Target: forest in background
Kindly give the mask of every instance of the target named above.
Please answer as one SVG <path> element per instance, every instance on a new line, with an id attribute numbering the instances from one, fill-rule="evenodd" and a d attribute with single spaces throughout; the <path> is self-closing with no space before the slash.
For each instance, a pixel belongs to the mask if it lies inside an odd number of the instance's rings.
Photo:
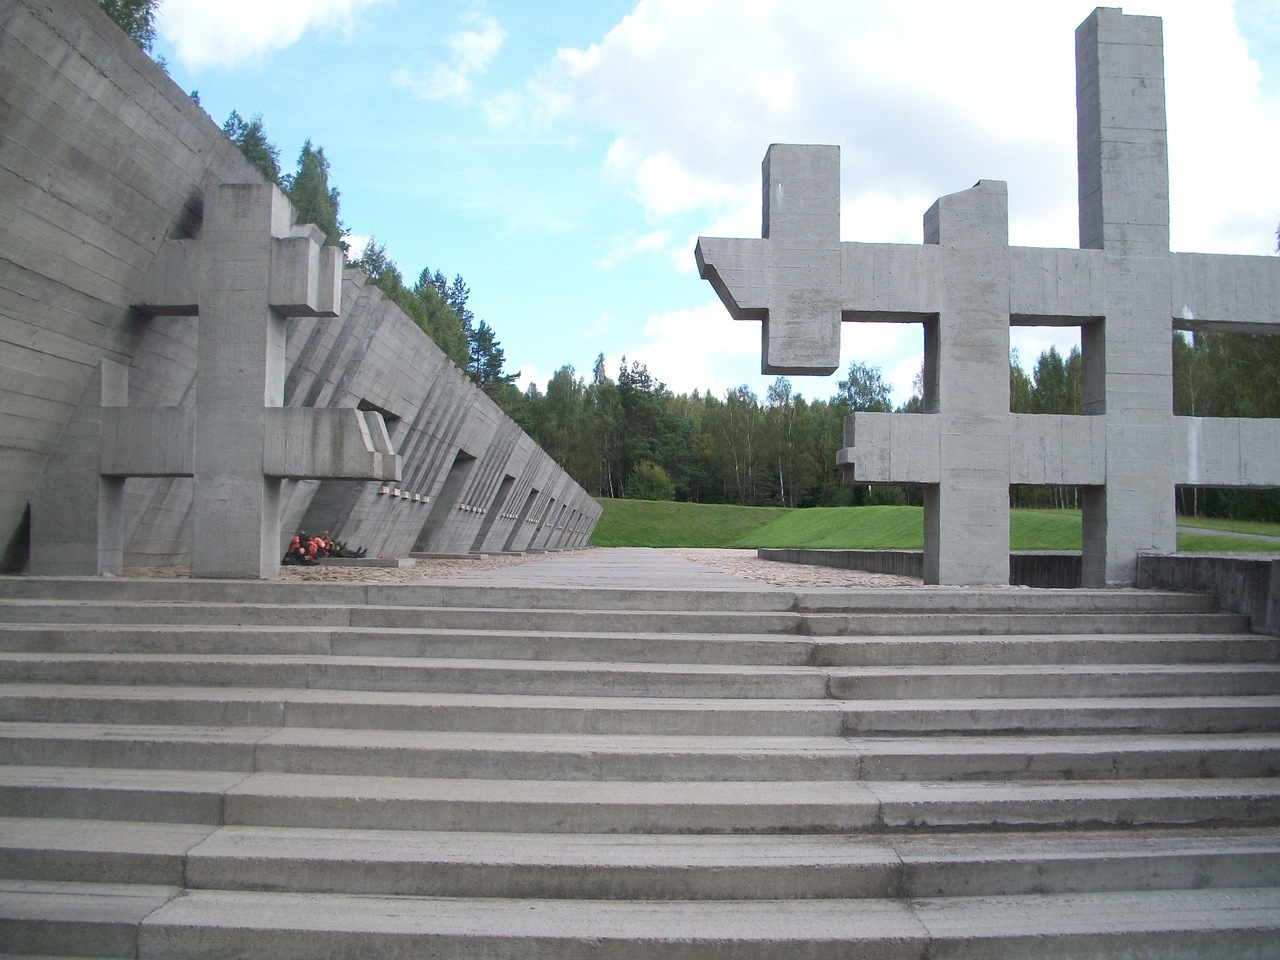
<path id="1" fill-rule="evenodd" d="M 505 354 L 493 328 L 468 309 L 469 289 L 460 273 L 450 282 L 442 271 L 423 268 L 411 286 L 383 246 L 373 239 L 352 259 L 339 214 L 340 192 L 329 183 L 329 165 L 322 148 L 305 141 L 293 173 L 280 170 L 280 150 L 268 140 L 261 114 L 246 120 L 234 111 L 222 127 L 250 161 L 290 197 L 302 222 L 313 222 L 457 364 L 585 489 L 600 497 L 790 507 L 920 503 L 918 488 L 843 484 L 834 453 L 843 446 L 843 418 L 853 411 L 890 411 L 889 392 L 878 368 L 853 362 L 830 398 L 807 400 L 783 376 L 776 379 L 762 399 L 744 385 L 720 395 L 708 393 L 674 394 L 643 364 L 624 360 L 611 378 L 601 353 L 588 380 L 569 365 L 558 370 L 543 389 L 532 383 L 521 392 L 505 369 Z M 1174 414 L 1203 417 L 1280 417 L 1280 336 L 1178 332 L 1173 336 Z M 1010 355 L 1010 410 L 1016 413 L 1081 414 L 1081 356 L 1075 349 L 1065 358 L 1051 348 L 1026 373 L 1015 352 Z M 1178 513 L 1280 521 L 1280 490 L 1178 489 Z M 156 0 L 97 0 L 99 6 L 146 52 L 152 49 Z M 1011 489 L 1011 503 L 1018 507 L 1078 507 L 1078 487 L 1018 487 Z M 896 412 L 921 412 L 919 380 L 915 395 Z"/>

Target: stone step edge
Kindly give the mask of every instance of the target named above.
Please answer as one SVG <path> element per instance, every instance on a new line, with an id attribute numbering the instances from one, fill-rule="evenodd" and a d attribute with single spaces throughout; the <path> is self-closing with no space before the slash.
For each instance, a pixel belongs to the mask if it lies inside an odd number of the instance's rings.
<path id="1" fill-rule="evenodd" d="M 997 780 L 1132 779 L 1280 774 L 1280 733 L 979 735 L 973 733 L 881 736 L 508 733 L 266 726 L 247 727 L 0 721 L 0 755 L 13 765 L 89 764 L 108 769 L 169 769 L 198 764 L 205 771 L 337 773 L 342 769 L 365 776 L 460 775 L 491 779 L 547 778 L 617 780 L 641 778 L 674 781 L 705 778 L 726 781 L 775 779 L 842 780 L 917 778 Z"/>
<path id="2" fill-rule="evenodd" d="M 9 816 L 29 816 L 35 811 L 61 819 L 83 819 L 85 815 L 69 812 L 77 798 L 91 802 L 94 818 L 136 820 L 144 803 L 152 804 L 154 821 L 271 826 L 404 826 L 406 816 L 443 818 L 429 829 L 528 832 L 594 832 L 612 815 L 619 824 L 608 832 L 656 833 L 713 832 L 771 833 L 796 829 L 827 833 L 933 829 L 1097 828 L 1169 824 L 1280 824 L 1280 778 L 1228 778 L 1197 780 L 988 782 L 890 781 L 703 781 L 517 781 L 343 776 L 269 773 L 31 767 L 0 767 L 0 811 Z M 300 818 L 342 817 L 342 824 Z M 516 817 L 533 817 L 534 823 L 521 826 Z"/>
<path id="3" fill-rule="evenodd" d="M 763 896 L 807 899 L 987 895 L 1115 889 L 1168 889 L 1280 885 L 1280 833 L 1273 829 L 1191 829 L 1171 827 L 1134 832 L 1044 831 L 1028 836 L 980 833 L 934 835 L 882 834 L 871 836 L 533 834 L 229 826 L 0 817 L 0 852 L 9 879 L 169 884 L 195 889 L 283 890 L 407 896 L 521 896 L 540 899 L 612 899 L 757 899 Z"/>
<path id="4" fill-rule="evenodd" d="M 983 612 L 1015 604 L 1033 604 L 1046 611 L 1087 609 L 1095 612 L 1128 604 L 1144 609 L 1171 604 L 1182 609 L 1213 609 L 1217 601 L 1209 595 L 1187 591 L 1119 589 L 959 589 L 951 587 L 860 588 L 852 595 L 848 589 L 779 587 L 747 582 L 740 586 L 692 589 L 561 586 L 508 586 L 442 582 L 410 584 L 362 583 L 317 583 L 245 581 L 228 582 L 132 578 L 107 581 L 97 578 L 46 578 L 0 577 L 0 605 L 20 602 L 222 604 L 437 607 L 614 610 L 661 603 L 671 609 L 741 610 L 746 606 L 757 611 L 913 610 L 928 605 Z"/>
<path id="5" fill-rule="evenodd" d="M 1139 656 L 1152 663 L 1280 662 L 1280 648 L 1262 636 L 1244 633 L 977 634 L 961 633 L 926 637 L 908 634 L 817 638 L 790 634 L 685 633 L 468 630 L 426 627 L 422 628 L 207 626 L 64 624 L 0 624 L 0 641 L 25 653 L 94 652 L 142 653 L 190 648 L 213 655 L 267 649 L 286 655 L 432 657 L 449 660 L 451 648 L 473 658 L 477 648 L 488 648 L 485 660 L 514 656 L 533 661 L 566 659 L 560 651 L 569 648 L 578 663 L 759 664 L 763 666 L 924 665 L 950 665 L 987 650 L 996 650 L 1003 659 L 1026 663 L 1121 662 Z"/>
<path id="6" fill-rule="evenodd" d="M 958 948 L 974 955 L 1041 956 L 1050 941 L 1056 950 L 1093 948 L 1088 955 L 1180 955 L 1272 956 L 1280 919 L 1280 890 L 1271 887 L 1211 890 L 872 900 L 762 901 L 581 901 L 373 897 L 361 895 L 190 891 L 164 899 L 141 921 L 120 910 L 120 923 L 136 922 L 137 957 L 174 957 L 198 946 L 208 956 L 248 951 L 282 960 L 301 960 L 323 952 L 368 956 L 370 951 L 414 946 L 468 950 L 453 955 L 475 957 L 536 950 L 570 960 L 587 957 L 635 957 L 639 945 L 652 957 L 725 957 L 724 949 L 805 949 L 807 958 L 847 957 L 873 949 L 880 956 L 923 957 Z M 79 889 L 89 885 L 0 881 L 0 917 L 16 912 L 6 906 L 23 897 L 22 921 L 58 926 L 87 896 Z"/>
<path id="7" fill-rule="evenodd" d="M 45 652 L 0 650 L 0 671 L 8 664 L 54 663 L 72 665 L 105 664 L 129 664 L 158 667 L 171 664 L 205 666 L 329 668 L 346 673 L 373 667 L 449 672 L 607 674 L 660 677 L 670 674 L 698 677 L 737 675 L 750 677 L 867 679 L 933 677 L 1046 676 L 1109 677 L 1124 673 L 1142 676 L 1231 675 L 1280 675 L 1280 660 L 1228 661 L 1201 663 L 1146 661 L 1094 663 L 1014 662 L 871 664 L 797 664 L 642 662 L 623 660 L 536 659 L 511 657 L 416 656 L 361 654 L 286 653 L 126 652 L 58 651 Z"/>
<path id="8" fill-rule="evenodd" d="M 225 704 L 233 702 L 323 704 L 350 706 L 484 708 L 635 712 L 670 710 L 693 712 L 734 710 L 767 714 L 782 711 L 859 713 L 966 710 L 1171 709 L 1175 710 L 1248 709 L 1280 709 L 1280 692 L 1267 694 L 1082 696 L 936 696 L 836 699 L 829 697 L 746 697 L 548 694 L 526 693 L 462 693 L 447 691 L 369 690 L 328 687 L 91 683 L 0 680 L 0 698 L 22 699 L 40 698 L 76 700 L 141 701 L 152 703 L 206 701 Z"/>

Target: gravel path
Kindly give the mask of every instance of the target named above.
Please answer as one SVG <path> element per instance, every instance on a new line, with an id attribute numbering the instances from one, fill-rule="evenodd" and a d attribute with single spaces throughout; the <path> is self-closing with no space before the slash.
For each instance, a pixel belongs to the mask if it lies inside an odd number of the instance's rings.
<path id="1" fill-rule="evenodd" d="M 753 550 L 670 548 L 663 552 L 745 579 L 786 587 L 858 587 L 919 586 L 920 579 L 819 566 L 785 563 L 759 559 Z M 318 566 L 287 566 L 282 568 L 280 579 L 302 581 L 411 583 L 477 575 L 510 566 L 536 562 L 542 555 L 525 556 L 493 556 L 470 559 L 440 559 L 418 560 L 415 566 L 404 568 L 365 568 Z M 574 551 L 586 555 L 592 551 Z"/>

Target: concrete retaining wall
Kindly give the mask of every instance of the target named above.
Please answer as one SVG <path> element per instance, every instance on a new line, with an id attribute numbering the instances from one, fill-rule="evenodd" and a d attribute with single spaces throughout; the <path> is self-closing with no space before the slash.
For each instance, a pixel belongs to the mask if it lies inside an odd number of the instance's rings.
<path id="1" fill-rule="evenodd" d="M 0 416 L 0 569 L 19 569 L 25 549 L 25 515 L 32 490 L 55 454 L 78 405 L 89 402 L 101 358 L 128 366 L 130 406 L 180 406 L 195 403 L 198 317 L 144 317 L 132 308 L 164 240 L 198 235 L 205 194 L 221 182 L 261 182 L 261 177 L 208 116 L 88 0 L 9 0 L 0 7 Z M 288 324 L 286 405 L 374 409 L 383 412 L 404 469 L 400 486 L 348 481 L 286 481 L 282 495 L 283 529 L 327 529 L 374 554 L 403 555 L 415 547 L 445 552 L 537 546 L 568 547 L 586 544 L 599 507 L 477 389 L 401 311 L 351 269 L 344 275 L 341 319 L 294 318 Z M 125 485 L 126 566 L 163 566 L 186 563 L 190 556 L 192 480 L 130 478 Z"/>
<path id="2" fill-rule="evenodd" d="M 1185 590 L 1215 594 L 1223 610 L 1246 614 L 1256 632 L 1280 635 L 1280 559 L 1273 555 L 1180 553 L 1176 554 L 1141 554 L 1137 562 L 1137 585 L 1144 588 Z"/>
<path id="3" fill-rule="evenodd" d="M 920 578 L 924 570 L 924 552 L 916 550 L 820 550 L 798 549 L 758 549 L 758 556 L 763 559 L 785 562 L 809 564 Z M 1081 582 L 1081 553 L 1066 551 L 1062 552 L 1016 552 L 1010 554 L 1009 584 L 1046 588 L 1078 588 Z"/>

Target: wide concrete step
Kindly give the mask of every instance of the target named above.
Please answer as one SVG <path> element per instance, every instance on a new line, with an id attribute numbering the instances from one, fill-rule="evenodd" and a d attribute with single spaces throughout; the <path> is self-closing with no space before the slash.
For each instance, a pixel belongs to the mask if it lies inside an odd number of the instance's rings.
<path id="1" fill-rule="evenodd" d="M 1280 729 L 1280 696 L 993 698 L 935 698 L 859 700 L 545 696 L 294 688 L 176 687 L 98 684 L 0 683 L 0 721 L 36 721 L 47 718 L 94 723 L 232 725 L 596 734 L 654 734 L 724 736 L 748 730 L 760 735 L 795 736 L 870 734 L 1075 732 L 1186 733 L 1266 732 Z"/>
<path id="2" fill-rule="evenodd" d="M 558 695 L 771 698 L 877 699 L 927 697 L 1130 696 L 1264 695 L 1280 693 L 1280 663 L 1224 664 L 920 665 L 893 667 L 774 667 L 751 665 L 680 665 L 567 661 L 481 660 L 456 658 L 340 657 L 288 655 L 66 654 L 0 653 L 0 676 L 8 681 L 199 686 L 243 686 Z"/>
<path id="3" fill-rule="evenodd" d="M 1262 828 L 1167 828 L 1151 831 L 1045 831 L 1026 836 L 1004 833 L 837 835 L 692 835 L 538 834 L 201 825 L 43 818 L 0 818 L 0 859 L 7 877 L 37 880 L 183 885 L 193 889 L 257 890 L 409 896 L 680 900 L 928 897 L 1260 886 L 1280 886 L 1280 833 Z"/>
<path id="4" fill-rule="evenodd" d="M 966 699 L 866 701 L 514 696 L 301 689 L 181 688 L 32 683 L 0 685 L 0 719 L 22 721 L 54 716 L 94 723 L 290 726 L 338 728 L 532 732 L 587 735 L 648 734 L 730 736 L 745 728 L 764 735 L 912 734 L 921 732 L 1012 733 L 1032 731 L 1235 732 L 1275 730 L 1280 699 L 1273 697 L 1164 698 Z"/>
<path id="5" fill-rule="evenodd" d="M 36 960 L 71 960 L 82 957 L 108 957 L 133 958 L 137 956 L 138 931 L 144 919 L 181 892 L 181 887 L 120 883 L 74 883 L 0 878 L 0 942 L 10 955 Z"/>
<path id="6" fill-rule="evenodd" d="M 347 894 L 196 890 L 168 898 L 161 889 L 9 880 L 0 887 L 0 923 L 18 937 L 39 923 L 47 940 L 97 900 L 96 911 L 136 930 L 136 952 L 116 954 L 148 960 L 201 960 L 237 956 L 286 960 L 425 955 L 456 960 L 501 957 L 613 960 L 787 957 L 832 958 L 1041 957 L 1047 955 L 1099 958 L 1274 957 L 1280 922 L 1280 891 L 1266 887 L 1088 893 L 964 898 L 675 901 L 382 897 Z M 138 920 L 127 901 L 156 908 Z"/>
<path id="7" fill-rule="evenodd" d="M 386 606 L 334 606 L 302 604 L 135 603 L 17 600 L 0 602 L 0 622 L 44 624 L 135 624 L 338 627 L 493 630 L 648 632 L 687 634 L 714 632 L 750 634 L 791 634 L 814 637 L 947 634 L 1104 633 L 1235 633 L 1248 631 L 1248 619 L 1240 615 L 1212 611 L 1123 609 L 1118 611 L 1045 612 L 1018 608 L 1011 610 L 954 611 L 950 609 L 792 612 L 673 610 L 636 610 L 522 609 Z"/>
<path id="8" fill-rule="evenodd" d="M 1069 634 L 836 637 L 817 639 L 785 635 L 621 633 L 396 629 L 213 626 L 0 624 L 0 651 L 38 653 L 176 653 L 209 655 L 368 656 L 690 664 L 726 664 L 850 666 L 959 665 L 968 663 L 1049 664 L 1280 662 L 1280 647 L 1273 638 L 1245 633 L 1191 634 L 1182 631 L 1152 634 Z"/>
<path id="9" fill-rule="evenodd" d="M 903 830 L 1116 827 L 1151 825 L 1274 825 L 1280 818 L 1280 780 L 1271 778 L 1084 781 L 966 782 L 912 781 L 555 781 L 458 779 L 25 766 L 0 768 L 0 816 L 69 818 L 327 828 L 550 833 L 847 833 Z"/>
<path id="10" fill-rule="evenodd" d="M 928 733 L 919 736 L 773 737 L 745 734 L 729 736 L 579 735 L 168 725 L 111 725 L 41 722 L 0 722 L 0 763 L 45 766 L 75 766 L 493 779 L 642 780 L 885 780 L 1148 779 L 1280 776 L 1280 732 L 1244 734 L 975 736 Z"/>
<path id="11" fill-rule="evenodd" d="M 758 698 L 821 698 L 827 695 L 828 676 L 819 668 L 746 665 L 688 665 L 439 658 L 294 656 L 269 655 L 69 654 L 0 653 L 0 676 L 9 681 L 200 686 L 237 686 L 556 695 Z M 1272 668 L 1280 678 L 1280 667 L 1240 668 L 1240 687 L 1247 686 L 1249 677 Z"/>
<path id="12" fill-rule="evenodd" d="M 233 605 L 283 604 L 330 607 L 385 606 L 543 610 L 758 612 L 987 612 L 1021 610 L 1045 613 L 1162 612 L 1208 612 L 1217 608 L 1216 599 L 1205 594 L 1129 589 L 1055 589 L 919 587 L 915 588 L 801 589 L 773 587 L 756 582 L 732 588 L 669 589 L 634 587 L 498 586 L 449 582 L 394 584 L 341 582 L 227 581 L 182 579 L 0 577 L 0 605 L 29 600 L 121 604 L 151 603 Z"/>

